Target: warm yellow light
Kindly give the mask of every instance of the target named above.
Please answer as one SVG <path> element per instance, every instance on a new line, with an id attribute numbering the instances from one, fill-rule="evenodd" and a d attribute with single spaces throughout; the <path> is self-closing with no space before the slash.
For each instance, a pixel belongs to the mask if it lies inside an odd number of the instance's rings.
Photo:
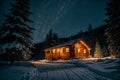
<path id="1" fill-rule="evenodd" d="M 60 53 L 64 52 L 63 51 L 62 47 L 60 50 Z"/>
<path id="2" fill-rule="evenodd" d="M 80 52 L 80 48 L 78 48 L 78 52 Z"/>
<path id="3" fill-rule="evenodd" d="M 66 48 L 66 52 L 69 52 L 69 48 Z"/>
<path id="4" fill-rule="evenodd" d="M 86 53 L 86 49 L 84 49 L 84 53 Z"/>
<path id="5" fill-rule="evenodd" d="M 53 49 L 53 53 L 55 53 L 55 49 Z"/>
<path id="6" fill-rule="evenodd" d="M 61 51 L 59 50 L 61 49 L 57 49 L 57 52 Z"/>
<path id="7" fill-rule="evenodd" d="M 80 46 L 77 42 L 75 45 L 78 49 Z"/>

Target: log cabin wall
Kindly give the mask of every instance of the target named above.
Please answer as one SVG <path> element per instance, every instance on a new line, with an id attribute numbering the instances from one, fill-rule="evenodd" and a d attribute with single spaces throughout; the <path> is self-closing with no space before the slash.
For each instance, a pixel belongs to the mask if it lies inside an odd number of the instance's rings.
<path id="1" fill-rule="evenodd" d="M 45 50 L 45 59 L 51 60 L 52 58 L 51 50 Z"/>
<path id="2" fill-rule="evenodd" d="M 62 47 L 61 50 L 60 55 L 60 59 L 65 59 L 65 60 L 70 58 L 70 46 L 64 46 L 66 47 Z"/>
<path id="3" fill-rule="evenodd" d="M 76 58 L 86 58 L 90 56 L 90 47 L 89 47 L 85 44 L 86 43 L 81 40 L 80 40 L 76 42 L 71 45 L 67 45 L 56 47 L 51 48 L 47 49 L 45 49 L 45 58 L 49 60 L 53 60 L 62 59 L 67 60 L 65 59 Z"/>
<path id="4" fill-rule="evenodd" d="M 63 46 L 65 47 L 61 47 L 49 49 L 45 50 L 45 58 L 51 60 L 64 59 L 65 59 L 65 60 L 70 58 L 70 46 Z"/>
<path id="5" fill-rule="evenodd" d="M 77 58 L 86 58 L 88 53 L 87 48 L 82 44 L 78 42 L 74 44 L 75 48 L 74 46 L 74 57 Z"/>

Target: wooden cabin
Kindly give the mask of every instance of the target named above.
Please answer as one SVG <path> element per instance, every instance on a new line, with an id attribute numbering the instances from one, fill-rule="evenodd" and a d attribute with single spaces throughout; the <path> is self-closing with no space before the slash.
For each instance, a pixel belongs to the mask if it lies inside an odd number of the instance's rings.
<path id="1" fill-rule="evenodd" d="M 78 40 L 74 40 L 66 42 L 56 46 L 49 48 L 48 48 L 44 50 L 45 52 L 45 58 L 49 60 L 66 59 L 64 60 L 68 59 L 73 58 L 86 58 L 90 57 L 90 52 L 91 48 L 82 40 L 80 39 L 76 39 Z"/>

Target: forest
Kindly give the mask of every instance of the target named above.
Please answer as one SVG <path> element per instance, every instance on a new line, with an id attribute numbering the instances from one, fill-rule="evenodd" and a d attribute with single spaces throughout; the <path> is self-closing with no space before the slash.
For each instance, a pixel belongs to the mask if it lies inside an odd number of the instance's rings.
<path id="1" fill-rule="evenodd" d="M 16 2 L 14 5 L 12 2 L 11 6 L 11 10 L 10 8 L 8 14 L 5 14 L 6 19 L 5 20 L 0 29 L 0 60 L 8 60 L 12 61 L 19 60 L 41 59 L 44 59 L 44 51 L 42 51 L 46 48 L 48 48 L 62 43 L 65 42 L 76 39 L 84 39 L 87 43 L 92 48 L 91 53 L 91 57 L 94 57 L 94 53 L 96 52 L 96 47 L 99 47 L 99 51 L 103 57 L 107 56 L 118 57 L 119 59 L 120 55 L 120 42 L 119 44 L 120 38 L 120 9 L 119 0 L 110 0 L 106 7 L 106 14 L 107 18 L 103 21 L 105 21 L 105 24 L 100 26 L 97 28 L 93 28 L 93 27 L 90 23 L 88 26 L 88 30 L 84 32 L 81 29 L 77 34 L 73 34 L 69 37 L 64 38 L 60 38 L 57 33 L 55 33 L 51 28 L 49 31 L 47 35 L 46 36 L 45 41 L 38 43 L 33 43 L 32 40 L 33 39 L 32 34 L 35 30 L 35 29 L 29 26 L 29 23 L 33 23 L 35 21 L 30 19 L 29 20 L 30 15 L 33 15 L 31 11 L 30 12 L 30 7 L 29 0 L 16 0 Z"/>

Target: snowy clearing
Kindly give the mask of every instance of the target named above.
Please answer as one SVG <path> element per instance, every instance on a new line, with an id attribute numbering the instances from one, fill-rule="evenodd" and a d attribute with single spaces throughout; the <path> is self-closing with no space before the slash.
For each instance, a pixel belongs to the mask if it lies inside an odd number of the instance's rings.
<path id="1" fill-rule="evenodd" d="M 54 63 L 48 63 L 40 65 L 42 64 L 36 64 L 37 68 L 38 66 L 38 72 L 39 72 L 35 77 L 34 75 L 34 79 L 32 80 L 113 80 L 111 79 L 110 78 L 99 75 L 96 73 L 95 73 L 84 67 L 79 67 L 73 64 L 67 63 L 56 63 L 52 62 Z"/>
<path id="2" fill-rule="evenodd" d="M 6 65 L 1 65 L 0 68 L 0 73 L 1 77 L 0 75 L 0 80 L 32 80 L 32 79 L 37 73 L 37 68 L 31 66 L 29 62 L 17 62 L 13 65 L 9 65 L 7 64 L 5 63 L 10 63 L 8 62 L 0 62 L 0 63 L 4 64 L 6 64 Z"/>
<path id="3" fill-rule="evenodd" d="M 120 63 L 120 60 L 118 59 L 112 59 L 108 58 L 106 59 L 82 59 L 84 60 L 79 59 L 63 60 L 52 61 L 46 60 L 31 61 L 27 62 L 18 62 L 16 63 L 12 66 L 1 66 L 0 68 L 1 72 L 0 76 L 1 74 L 0 80 L 119 80 L 120 75 L 118 63 Z"/>
<path id="4" fill-rule="evenodd" d="M 112 59 L 108 57 L 106 58 L 98 59 L 97 57 L 96 59 L 92 58 L 88 59 L 84 60 L 86 59 L 81 60 L 81 59 L 65 60 L 50 61 L 46 60 L 41 60 L 34 62 L 33 62 L 36 66 L 38 69 L 39 74 L 35 76 L 33 80 L 89 80 L 87 79 L 92 80 L 119 80 L 119 73 L 117 69 L 118 66 L 117 63 L 120 62 L 120 60 L 118 59 Z M 116 76 L 111 76 L 114 75 Z"/>

